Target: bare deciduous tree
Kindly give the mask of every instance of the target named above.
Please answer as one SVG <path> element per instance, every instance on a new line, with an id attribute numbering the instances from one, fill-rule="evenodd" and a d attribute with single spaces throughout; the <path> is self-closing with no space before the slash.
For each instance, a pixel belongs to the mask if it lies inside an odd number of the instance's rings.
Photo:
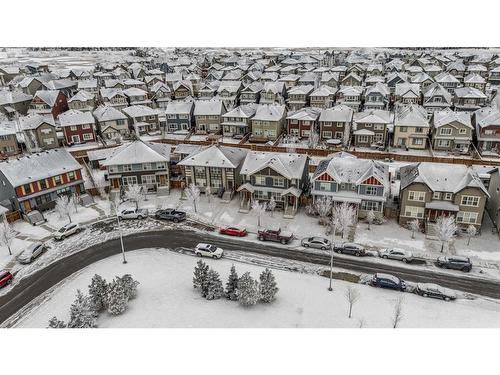
<path id="1" fill-rule="evenodd" d="M 318 213 L 319 217 L 319 221 L 321 225 L 325 225 L 327 222 L 327 218 L 328 214 L 330 214 L 332 210 L 332 201 L 331 197 L 325 196 L 318 198 L 314 204 L 317 213 Z"/>
<path id="2" fill-rule="evenodd" d="M 9 252 L 9 255 L 12 255 L 11 246 L 12 240 L 15 238 L 16 234 L 11 225 L 7 221 L 5 217 L 4 218 L 0 226 L 0 242 L 1 244 L 6 246 Z"/>
<path id="3" fill-rule="evenodd" d="M 333 215 L 336 219 L 338 223 L 338 227 L 342 235 L 342 239 L 344 239 L 350 228 L 355 223 L 356 219 L 356 213 L 354 208 L 348 203 L 345 202 L 339 205 L 335 205 L 333 211 Z"/>
<path id="4" fill-rule="evenodd" d="M 409 228 L 412 232 L 412 234 L 411 238 L 414 239 L 415 237 L 415 232 L 420 230 L 420 226 L 419 221 L 418 219 L 414 219 L 408 223 L 409 227 Z"/>
<path id="5" fill-rule="evenodd" d="M 467 244 L 469 246 L 471 238 L 471 237 L 476 236 L 477 232 L 477 230 L 475 226 L 471 224 L 467 228 L 468 241 Z"/>
<path id="6" fill-rule="evenodd" d="M 143 188 L 141 185 L 135 184 L 131 184 L 133 185 L 128 185 L 128 187 L 125 193 L 125 199 L 131 201 L 135 203 L 137 210 L 139 207 L 139 202 L 141 202 L 142 201 L 144 197 Z"/>
<path id="7" fill-rule="evenodd" d="M 368 224 L 368 230 L 372 229 L 370 228 L 371 224 L 374 222 L 375 218 L 375 212 L 373 210 L 369 210 L 366 217 L 366 220 Z"/>
<path id="8" fill-rule="evenodd" d="M 254 200 L 251 205 L 252 211 L 257 217 L 258 219 L 258 225 L 260 228 L 261 224 L 261 219 L 262 215 L 265 211 L 265 207 L 266 207 L 265 203 L 261 204 L 260 204 L 258 200 Z"/>
<path id="9" fill-rule="evenodd" d="M 73 202 L 72 204 L 71 198 L 65 195 L 62 195 L 57 198 L 56 203 L 55 209 L 59 214 L 61 219 L 65 216 L 68 218 L 70 223 L 72 222 L 71 214 L 74 207 Z"/>
<path id="10" fill-rule="evenodd" d="M 185 193 L 188 200 L 192 202 L 193 206 L 195 212 L 197 212 L 197 202 L 199 201 L 200 195 L 200 190 L 195 184 L 191 183 L 186 189 L 185 187 Z"/>
<path id="11" fill-rule="evenodd" d="M 360 296 L 359 291 L 355 288 L 351 286 L 348 286 L 344 294 L 345 297 L 349 307 L 348 314 L 348 318 L 351 318 L 352 314 L 352 309 L 355 303 L 359 300 Z"/>
<path id="12" fill-rule="evenodd" d="M 402 320 L 404 317 L 403 310 L 404 298 L 405 297 L 401 296 L 396 300 L 396 302 L 394 306 L 392 317 L 392 324 L 393 328 L 397 328 L 399 324 Z"/>
<path id="13" fill-rule="evenodd" d="M 271 217 L 275 216 L 274 215 L 274 211 L 276 207 L 276 202 L 274 198 L 274 196 L 273 195 L 267 205 L 267 209 L 270 210 L 271 214 Z"/>
<path id="14" fill-rule="evenodd" d="M 442 216 L 437 219 L 436 223 L 437 235 L 440 241 L 442 242 L 441 251 L 442 253 L 444 250 L 444 244 L 449 243 L 454 236 L 458 228 L 456 224 L 453 216 L 448 216 L 446 217 Z"/>
<path id="15" fill-rule="evenodd" d="M 207 186 L 205 190 L 205 195 L 206 193 L 208 203 L 210 204 L 211 194 L 212 194 L 211 187 L 209 186 Z"/>

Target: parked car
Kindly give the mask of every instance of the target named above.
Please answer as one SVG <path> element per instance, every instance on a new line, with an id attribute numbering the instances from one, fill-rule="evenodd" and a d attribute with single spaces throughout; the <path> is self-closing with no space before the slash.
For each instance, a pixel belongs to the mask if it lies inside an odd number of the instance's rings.
<path id="1" fill-rule="evenodd" d="M 222 234 L 232 236 L 243 237 L 247 235 L 248 234 L 246 230 L 247 229 L 242 229 L 234 227 L 222 227 L 224 228 L 220 228 L 219 233 Z"/>
<path id="2" fill-rule="evenodd" d="M 466 257 L 458 256 L 442 256 L 437 258 L 437 265 L 442 268 L 460 270 L 465 272 L 469 272 L 472 268 L 472 264 L 470 258 Z"/>
<path id="3" fill-rule="evenodd" d="M 279 242 L 283 244 L 288 244 L 293 238 L 293 234 L 286 233 L 281 231 L 281 228 L 280 228 L 276 230 L 267 229 L 258 231 L 258 239 L 261 241 L 270 241 Z"/>
<path id="4" fill-rule="evenodd" d="M 196 246 L 194 251 L 196 255 L 201 257 L 202 256 L 210 257 L 220 259 L 223 255 L 223 249 L 219 248 L 214 245 L 204 243 L 200 243 Z"/>
<path id="5" fill-rule="evenodd" d="M 379 251 L 379 257 L 386 259 L 393 259 L 402 261 L 406 263 L 406 262 L 410 262 L 413 260 L 413 256 L 411 252 L 407 250 L 401 249 L 383 249 Z"/>
<path id="6" fill-rule="evenodd" d="M 320 237 L 310 237 L 302 239 L 301 244 L 302 246 L 307 247 L 318 248 L 324 250 L 331 249 L 331 243 L 328 239 Z"/>
<path id="7" fill-rule="evenodd" d="M 82 229 L 78 223 L 69 223 L 61 227 L 56 233 L 55 231 L 54 238 L 57 240 L 64 240 L 65 238 L 77 233 L 79 233 Z"/>
<path id="8" fill-rule="evenodd" d="M 397 290 L 402 291 L 406 291 L 406 285 L 404 281 L 397 277 L 393 275 L 381 273 L 376 273 L 372 278 L 369 284 L 372 286 L 377 287 Z"/>
<path id="9" fill-rule="evenodd" d="M 148 210 L 146 209 L 138 209 L 135 208 L 131 209 L 125 209 L 121 211 L 118 215 L 119 219 L 145 219 L 148 215 Z"/>
<path id="10" fill-rule="evenodd" d="M 12 282 L 13 276 L 11 273 L 11 272 L 4 270 L 0 270 L 0 288 L 4 287 L 8 285 Z"/>
<path id="11" fill-rule="evenodd" d="M 173 221 L 175 223 L 186 220 L 186 213 L 182 211 L 178 211 L 174 209 L 160 209 L 155 212 L 155 216 L 157 219 L 161 219 Z"/>
<path id="12" fill-rule="evenodd" d="M 415 290 L 415 293 L 424 297 L 429 297 L 442 299 L 446 301 L 455 300 L 457 295 L 452 291 L 446 288 L 444 288 L 436 284 L 428 283 L 418 283 Z"/>
<path id="13" fill-rule="evenodd" d="M 31 244 L 20 253 L 16 258 L 20 264 L 28 264 L 41 255 L 46 248 L 45 247 L 42 242 L 36 242 Z"/>
<path id="14" fill-rule="evenodd" d="M 334 250 L 339 253 L 344 254 L 346 254 L 358 256 L 362 256 L 366 255 L 366 251 L 364 247 L 361 245 L 353 243 L 342 243 L 344 244 L 335 245 L 335 246 Z"/>

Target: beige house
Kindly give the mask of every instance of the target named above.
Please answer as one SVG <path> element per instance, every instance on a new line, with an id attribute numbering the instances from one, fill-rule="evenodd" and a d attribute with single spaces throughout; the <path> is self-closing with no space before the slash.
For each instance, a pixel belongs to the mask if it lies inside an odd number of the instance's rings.
<path id="1" fill-rule="evenodd" d="M 209 100 L 201 100 L 195 101 L 194 118 L 195 116 L 196 132 L 197 134 L 218 133 L 221 129 L 221 124 L 222 120 L 221 116 L 226 112 L 224 103 L 220 100 L 214 99 Z"/>
<path id="2" fill-rule="evenodd" d="M 257 139 L 270 140 L 276 140 L 284 129 L 285 121 L 287 113 L 286 109 L 284 105 L 277 105 L 266 104 L 262 105 L 259 105 L 254 116 L 251 120 L 251 127 L 252 137 L 255 141 Z"/>
<path id="3" fill-rule="evenodd" d="M 432 124 L 432 141 L 434 150 L 451 151 L 455 151 L 463 153 L 468 152 L 472 139 L 473 127 L 471 123 L 471 116 L 469 112 L 457 112 L 447 109 L 446 110 L 434 112 Z"/>
<path id="4" fill-rule="evenodd" d="M 32 153 L 59 147 L 59 143 L 56 132 L 55 122 L 51 115 L 33 114 L 19 118 L 19 122 L 24 138 L 24 142 L 29 153 Z"/>
<path id="5" fill-rule="evenodd" d="M 402 105 L 396 106 L 395 113 L 393 143 L 394 147 L 413 149 L 423 149 L 427 148 L 428 142 L 428 136 L 430 128 L 426 110 L 422 106 L 411 104 L 413 105 Z"/>

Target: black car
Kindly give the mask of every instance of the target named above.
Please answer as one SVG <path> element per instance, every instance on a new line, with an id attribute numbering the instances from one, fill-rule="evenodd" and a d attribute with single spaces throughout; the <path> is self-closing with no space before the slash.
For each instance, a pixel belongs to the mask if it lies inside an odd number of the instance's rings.
<path id="1" fill-rule="evenodd" d="M 428 297 L 442 299 L 446 301 L 455 300 L 457 295 L 452 291 L 446 288 L 444 288 L 436 284 L 428 283 L 418 283 L 415 289 L 415 293 L 419 295 L 424 297 Z"/>
<path id="2" fill-rule="evenodd" d="M 472 264 L 470 258 L 466 257 L 456 256 L 443 256 L 437 258 L 437 265 L 442 268 L 460 270 L 464 272 L 470 272 L 472 268 Z"/>
<path id="3" fill-rule="evenodd" d="M 402 291 L 406 291 L 406 285 L 404 281 L 397 277 L 392 275 L 380 273 L 376 273 L 371 279 L 369 284 L 372 286 L 377 287 L 397 290 Z"/>
<path id="4" fill-rule="evenodd" d="M 170 220 L 176 223 L 182 221 L 186 219 L 186 213 L 181 211 L 178 211 L 174 209 L 162 209 L 156 211 L 155 216 L 158 219 Z"/>
<path id="5" fill-rule="evenodd" d="M 366 252 L 363 246 L 353 243 L 344 243 L 339 245 L 335 245 L 335 251 L 342 254 L 346 254 L 358 256 L 362 256 L 366 255 Z"/>

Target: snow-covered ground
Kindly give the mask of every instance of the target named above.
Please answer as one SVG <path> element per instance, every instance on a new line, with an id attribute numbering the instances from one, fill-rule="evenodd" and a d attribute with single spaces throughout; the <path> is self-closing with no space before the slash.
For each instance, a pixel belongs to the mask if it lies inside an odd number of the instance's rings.
<path id="1" fill-rule="evenodd" d="M 114 276 L 130 273 L 140 282 L 137 299 L 130 301 L 128 310 L 122 316 L 112 317 L 105 313 L 101 314 L 98 321 L 99 327 L 298 327 L 391 327 L 391 318 L 395 303 L 399 296 L 404 295 L 403 317 L 399 327 L 500 327 L 500 306 L 498 302 L 482 299 L 469 300 L 464 299 L 448 302 L 420 297 L 412 294 L 372 288 L 368 286 L 334 280 L 334 292 L 327 291 L 328 279 L 315 275 L 277 270 L 273 270 L 280 290 L 275 301 L 270 304 L 259 304 L 250 308 L 243 308 L 235 302 L 224 300 L 206 301 L 192 288 L 192 274 L 197 258 L 160 249 L 145 249 L 128 253 L 128 263 L 123 265 L 119 256 L 113 256 L 90 266 L 65 280 L 48 292 L 24 312 L 25 316 L 17 321 L 17 327 L 46 327 L 49 319 L 55 315 L 60 319 L 67 320 L 69 308 L 78 289 L 86 291 L 91 278 L 96 272 L 110 281 Z M 360 299 L 354 306 L 352 319 L 347 318 L 348 307 L 344 294 L 348 286 L 353 286 L 360 292 Z M 221 278 L 226 281 L 232 262 L 228 260 L 210 260 L 206 262 L 221 274 Z M 248 271 L 256 278 L 264 268 L 237 262 L 236 267 L 239 274 Z"/>

